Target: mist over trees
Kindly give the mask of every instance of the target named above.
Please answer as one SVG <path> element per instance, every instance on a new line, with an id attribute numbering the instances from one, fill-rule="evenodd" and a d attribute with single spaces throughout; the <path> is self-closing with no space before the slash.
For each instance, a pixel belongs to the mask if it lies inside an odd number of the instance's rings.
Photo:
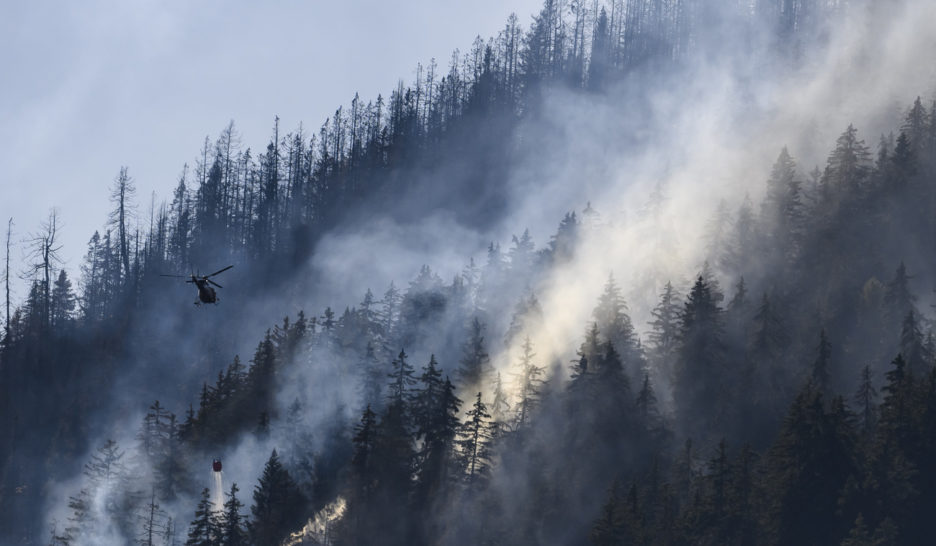
<path id="1" fill-rule="evenodd" d="M 454 54 L 447 68 L 418 65 L 415 81 L 366 101 L 357 94 L 314 131 L 284 131 L 274 117 L 269 142 L 260 151 L 244 147 L 233 122 L 204 144 L 192 169 L 185 165 L 167 200 L 144 209 L 135 199 L 132 166 L 115 169 L 111 214 L 92 236 L 75 279 L 59 262 L 55 211 L 26 240 L 29 296 L 7 306 L 0 361 L 0 541 L 12 544 L 688 544 L 921 544 L 929 535 L 926 515 L 936 509 L 936 345 L 929 302 L 936 248 L 936 103 L 912 102 L 874 148 L 852 124 L 842 129 L 824 163 L 810 171 L 781 143 L 756 196 L 712 209 L 703 259 L 687 278 L 655 278 L 654 305 L 640 321 L 628 301 L 631 290 L 614 272 L 600 271 L 589 318 L 574 325 L 577 342 L 558 351 L 542 331 L 560 319 L 541 300 L 563 268 L 589 259 L 582 246 L 608 235 L 615 211 L 572 202 L 548 241 L 535 242 L 527 226 L 510 226 L 476 263 L 470 247 L 460 272 L 444 279 L 431 264 L 411 263 L 410 276 L 385 286 L 359 286 L 360 301 L 337 302 L 309 292 L 308 267 L 324 238 L 366 224 L 374 214 L 404 222 L 419 212 L 446 210 L 463 226 L 488 229 L 510 219 L 511 171 L 531 145 L 517 137 L 520 124 L 542 115 L 547 90 L 559 88 L 587 99 L 649 73 L 678 74 L 702 57 L 763 59 L 766 70 L 790 70 L 822 46 L 835 19 L 850 8 L 843 2 L 783 1 L 724 3 L 699 0 L 616 0 L 592 3 L 547 0 L 525 29 L 513 15 L 498 35 Z M 218 307 L 191 309 L 192 288 L 159 275 L 209 272 L 230 263 Z M 223 453 L 228 475 L 256 480 L 228 483 L 215 499 L 206 484 L 210 461 Z M 669 199 L 659 186 L 648 198 L 650 216 Z"/>

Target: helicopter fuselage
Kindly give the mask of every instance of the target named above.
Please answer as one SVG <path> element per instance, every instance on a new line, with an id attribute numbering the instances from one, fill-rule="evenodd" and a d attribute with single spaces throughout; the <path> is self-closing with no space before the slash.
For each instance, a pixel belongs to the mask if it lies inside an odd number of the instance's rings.
<path id="1" fill-rule="evenodd" d="M 207 275 L 194 274 L 188 275 L 160 274 L 162 276 L 167 277 L 184 278 L 186 283 L 190 283 L 195 285 L 198 291 L 198 299 L 194 302 L 197 306 L 203 303 L 208 304 L 216 304 L 219 300 L 214 287 L 222 288 L 222 286 L 210 278 L 226 271 L 234 267 L 233 264 Z"/>
<path id="2" fill-rule="evenodd" d="M 198 298 L 200 303 L 213 304 L 217 303 L 217 294 L 213 287 L 210 286 L 207 280 L 200 278 L 195 278 L 193 281 L 198 290 Z"/>

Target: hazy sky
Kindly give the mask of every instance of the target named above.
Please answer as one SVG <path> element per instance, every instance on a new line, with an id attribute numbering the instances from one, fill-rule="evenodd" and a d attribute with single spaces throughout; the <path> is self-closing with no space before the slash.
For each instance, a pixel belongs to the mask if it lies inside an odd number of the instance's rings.
<path id="1" fill-rule="evenodd" d="M 313 131 L 357 90 L 366 101 L 381 93 L 388 95 L 398 79 L 413 80 L 416 64 L 434 58 L 445 69 L 453 49 L 467 50 L 476 35 L 493 36 L 513 11 L 526 29 L 541 0 L 408 0 L 404 2 L 380 2 L 372 0 L 251 2 L 242 0 L 90 0 L 79 2 L 5 2 L 0 11 L 0 219 L 14 218 L 14 240 L 21 241 L 36 231 L 53 206 L 58 210 L 67 269 L 75 276 L 90 235 L 104 225 L 109 208 L 108 189 L 123 164 L 137 183 L 140 218 L 148 218 L 151 191 L 156 191 L 159 199 L 168 198 L 185 162 L 192 165 L 206 134 L 213 140 L 232 118 L 248 147 L 263 149 L 271 133 L 274 115 L 280 115 L 282 130 L 294 130 L 300 122 Z"/>

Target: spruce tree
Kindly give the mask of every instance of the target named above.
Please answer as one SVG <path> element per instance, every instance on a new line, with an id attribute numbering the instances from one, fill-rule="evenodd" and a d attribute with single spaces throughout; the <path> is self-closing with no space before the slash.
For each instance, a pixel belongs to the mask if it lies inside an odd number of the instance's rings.
<path id="1" fill-rule="evenodd" d="M 405 408 L 405 403 L 410 395 L 410 390 L 417 380 L 413 377 L 414 371 L 412 367 L 406 360 L 408 356 L 402 348 L 399 354 L 391 363 L 392 370 L 389 375 L 390 381 L 388 388 L 388 404 L 396 406 L 401 410 Z M 401 418 L 406 417 L 402 413 Z"/>
<path id="2" fill-rule="evenodd" d="M 274 449 L 264 468 L 258 484 L 254 489 L 251 511 L 253 517 L 248 524 L 248 530 L 251 542 L 255 544 L 278 544 L 281 539 L 301 524 L 305 515 L 306 502 L 294 480 L 280 462 L 276 450 Z"/>
<path id="3" fill-rule="evenodd" d="M 654 368 L 661 370 L 662 377 L 667 381 L 671 381 L 673 369 L 679 344 L 680 315 L 679 302 L 679 297 L 672 285 L 668 280 L 664 286 L 658 305 L 651 312 L 652 319 L 649 323 L 651 329 L 648 335 L 649 355 Z"/>
<path id="4" fill-rule="evenodd" d="M 772 540 L 780 544 L 827 544 L 837 542 L 847 531 L 851 523 L 841 512 L 839 505 L 840 495 L 847 483 L 856 479 L 859 471 L 854 444 L 854 433 L 850 416 L 839 399 L 828 406 L 820 390 L 809 381 L 799 393 L 793 403 L 774 444 L 768 453 L 766 485 L 772 493 L 768 513 L 768 531 L 772 536 Z"/>
<path id="5" fill-rule="evenodd" d="M 436 412 L 441 400 L 443 388 L 442 374 L 438 369 L 434 353 L 428 364 L 423 368 L 423 372 L 419 379 L 419 388 L 412 394 L 411 414 L 417 437 L 425 438 L 432 433 L 436 418 Z"/>
<path id="6" fill-rule="evenodd" d="M 866 442 L 869 440 L 877 422 L 877 403 L 876 405 L 877 392 L 873 385 L 871 367 L 866 365 L 861 370 L 859 386 L 853 398 L 853 401 L 858 419 L 858 429 L 862 437 Z"/>
<path id="7" fill-rule="evenodd" d="M 190 524 L 188 536 L 185 546 L 217 546 L 218 536 L 218 523 L 213 505 L 210 499 L 209 488 L 204 488 L 201 494 L 201 497 L 195 511 L 195 517 Z"/>
<path id="8" fill-rule="evenodd" d="M 544 368 L 535 364 L 533 359 L 536 355 L 532 349 L 532 343 L 529 336 L 525 336 L 519 363 L 520 370 L 518 375 L 519 383 L 519 395 L 520 399 L 517 406 L 517 427 L 521 428 L 529 424 L 530 419 L 540 400 L 540 394 L 544 383 L 543 376 L 545 372 Z"/>
<path id="9" fill-rule="evenodd" d="M 467 420 L 459 427 L 457 443 L 460 449 L 465 479 L 469 485 L 473 485 L 477 479 L 485 475 L 490 464 L 491 452 L 491 443 L 493 439 L 493 430 L 490 416 L 487 412 L 487 408 L 482 399 L 482 393 L 478 392 L 472 408 L 466 412 Z"/>
<path id="10" fill-rule="evenodd" d="M 605 341 L 611 342 L 622 358 L 629 378 L 636 379 L 643 367 L 643 356 L 640 351 L 636 334 L 630 318 L 627 314 L 627 306 L 614 279 L 613 274 L 610 274 L 597 305 L 593 312 L 593 317 L 598 330 L 602 335 Z"/>
<path id="11" fill-rule="evenodd" d="M 488 383 L 491 374 L 490 359 L 486 349 L 483 335 L 484 327 L 479 318 L 474 317 L 470 325 L 468 338 L 463 346 L 463 353 L 458 370 L 458 379 L 463 387 L 467 389 L 474 389 L 482 387 Z"/>
<path id="12" fill-rule="evenodd" d="M 831 344 L 826 335 L 825 329 L 821 329 L 819 343 L 816 350 L 817 355 L 812 368 L 811 378 L 817 387 L 824 393 L 829 393 Z"/>
<path id="13" fill-rule="evenodd" d="M 218 546 L 243 546 L 248 544 L 248 539 L 246 527 L 246 516 L 240 513 L 244 505 L 237 497 L 238 488 L 236 483 L 232 483 L 230 491 L 227 495 L 227 499 L 223 505 L 219 523 L 218 535 L 219 537 Z"/>
<path id="14" fill-rule="evenodd" d="M 454 443 L 458 425 L 458 412 L 461 402 L 455 395 L 455 386 L 446 377 L 433 404 L 427 425 L 422 432 L 422 448 L 418 454 L 418 470 L 414 493 L 414 499 L 417 510 L 427 508 L 431 502 L 442 502 L 446 499 L 447 488 L 454 473 L 453 468 Z"/>
<path id="15" fill-rule="evenodd" d="M 701 438 L 709 438 L 727 413 L 729 400 L 725 398 L 725 383 L 733 379 L 728 377 L 723 340 L 721 311 L 709 284 L 699 275 L 687 299 L 682 312 L 679 336 L 680 346 L 678 351 L 674 393 L 679 421 L 685 432 Z"/>

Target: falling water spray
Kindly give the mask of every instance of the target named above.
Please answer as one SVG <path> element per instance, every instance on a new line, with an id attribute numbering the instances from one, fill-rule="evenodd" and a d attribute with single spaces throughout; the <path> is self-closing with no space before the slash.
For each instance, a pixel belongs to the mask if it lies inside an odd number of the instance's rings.
<path id="1" fill-rule="evenodd" d="M 213 487 L 211 500 L 215 511 L 221 511 L 224 503 L 223 497 L 222 464 L 220 459 L 215 459 L 212 464 Z"/>

